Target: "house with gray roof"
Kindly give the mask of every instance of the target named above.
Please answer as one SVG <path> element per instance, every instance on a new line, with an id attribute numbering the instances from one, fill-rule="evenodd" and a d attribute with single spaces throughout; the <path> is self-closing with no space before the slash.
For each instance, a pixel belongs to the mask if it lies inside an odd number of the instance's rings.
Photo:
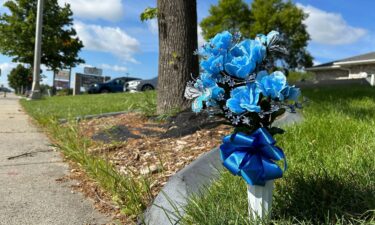
<path id="1" fill-rule="evenodd" d="M 366 78 L 370 78 L 375 72 L 375 52 L 368 53 L 351 57 L 318 65 L 306 69 L 306 70 L 315 74 L 317 80 L 322 80 L 345 79 L 351 79 Z"/>

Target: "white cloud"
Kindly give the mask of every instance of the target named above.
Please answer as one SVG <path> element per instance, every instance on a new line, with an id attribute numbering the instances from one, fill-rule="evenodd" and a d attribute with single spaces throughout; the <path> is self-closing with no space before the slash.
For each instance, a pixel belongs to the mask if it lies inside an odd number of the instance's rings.
<path id="1" fill-rule="evenodd" d="M 58 0 L 59 4 L 63 5 L 66 3 L 70 4 L 73 12 L 75 16 L 82 18 L 91 19 L 103 19 L 107 20 L 114 21 L 118 20 L 123 17 L 123 8 L 124 10 L 123 4 L 121 0 Z"/>
<path id="2" fill-rule="evenodd" d="M 10 62 L 6 62 L 4 63 L 0 63 L 1 75 L 1 77 L 7 77 L 11 70 L 17 66 L 19 64 Z"/>
<path id="3" fill-rule="evenodd" d="M 17 66 L 19 64 L 10 62 L 3 62 L 5 63 L 0 63 L 1 76 L 0 77 L 0 85 L 5 85 L 3 86 L 8 87 L 8 82 L 7 78 L 11 70 Z"/>
<path id="4" fill-rule="evenodd" d="M 84 63 L 85 64 L 79 64 L 78 67 L 80 68 L 91 67 L 95 67 L 93 65 Z"/>
<path id="5" fill-rule="evenodd" d="M 152 34 L 158 34 L 158 24 L 157 19 L 154 19 L 147 21 L 147 25 L 149 30 Z"/>
<path id="6" fill-rule="evenodd" d="M 105 69 L 117 72 L 126 72 L 129 70 L 126 67 L 117 65 L 102 64 L 98 67 Z"/>
<path id="7" fill-rule="evenodd" d="M 117 56 L 126 61 L 134 63 L 138 63 L 133 56 L 139 49 L 140 44 L 138 40 L 133 37 L 129 35 L 123 30 L 118 27 L 110 27 L 97 25 L 85 24 L 79 21 L 76 21 L 74 26 L 80 39 L 83 41 L 84 47 L 86 50 L 90 50 L 111 53 Z"/>
<path id="8" fill-rule="evenodd" d="M 109 70 L 117 72 L 127 72 L 128 70 L 128 68 L 123 66 L 115 65 L 111 65 L 103 63 L 104 64 L 102 64 L 98 66 L 94 66 L 90 64 L 82 64 L 78 65 L 78 67 L 83 69 L 85 67 L 95 67 L 107 70 Z"/>
<path id="9" fill-rule="evenodd" d="M 313 60 L 313 64 L 314 66 L 322 64 L 321 62 L 317 60 Z"/>
<path id="10" fill-rule="evenodd" d="M 322 44 L 335 45 L 349 44 L 357 41 L 364 36 L 368 32 L 365 29 L 357 27 L 350 26 L 345 20 L 342 15 L 337 13 L 327 12 L 309 5 L 303 5 L 298 3 L 297 6 L 302 9 L 306 13 L 310 15 L 308 17 L 305 21 L 306 26 L 309 33 L 311 37 L 313 42 Z"/>

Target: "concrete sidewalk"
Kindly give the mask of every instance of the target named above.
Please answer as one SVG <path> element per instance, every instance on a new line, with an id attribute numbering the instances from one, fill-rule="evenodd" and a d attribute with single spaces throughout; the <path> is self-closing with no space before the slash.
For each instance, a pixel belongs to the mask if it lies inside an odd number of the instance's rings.
<path id="1" fill-rule="evenodd" d="M 68 166 L 64 163 L 57 152 L 53 152 L 49 145 L 48 140 L 45 135 L 29 122 L 29 118 L 23 111 L 15 95 L 9 94 L 7 98 L 0 97 L 0 225 L 18 225 L 22 224 L 33 225 L 59 225 L 104 224 L 111 220 L 95 210 L 90 200 L 86 199 L 79 193 L 72 193 L 70 188 L 71 182 L 59 183 L 55 181 L 68 173 Z M 32 152 L 34 154 L 24 154 Z"/>

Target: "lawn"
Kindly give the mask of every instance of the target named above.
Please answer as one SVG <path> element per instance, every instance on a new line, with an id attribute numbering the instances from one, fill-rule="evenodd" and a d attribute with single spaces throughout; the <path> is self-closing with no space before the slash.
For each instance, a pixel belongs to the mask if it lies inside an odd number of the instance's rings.
<path id="1" fill-rule="evenodd" d="M 276 181 L 275 185 L 272 218 L 274 224 L 375 224 L 375 88 L 360 86 L 347 86 L 331 88 L 309 89 L 303 90 L 303 94 L 309 98 L 310 102 L 303 110 L 305 121 L 298 125 L 291 126 L 286 128 L 287 132 L 283 135 L 276 136 L 277 144 L 284 149 L 288 162 L 288 168 L 283 178 Z M 247 199 L 245 182 L 241 178 L 232 176 L 228 172 L 224 172 L 221 178 L 199 196 L 192 197 L 186 210 L 187 215 L 183 219 L 183 224 L 204 224 L 208 225 L 235 224 L 252 224 L 247 219 Z"/>
<path id="2" fill-rule="evenodd" d="M 132 93 L 99 94 L 93 95 L 62 96 L 47 97 L 41 100 L 31 101 L 22 100 L 21 103 L 24 107 L 26 111 L 39 121 L 49 119 L 71 119 L 80 116 L 90 115 L 111 112 L 115 112 L 131 110 L 138 110 L 150 115 L 155 113 L 156 109 L 156 94 L 155 90 L 150 92 Z"/>

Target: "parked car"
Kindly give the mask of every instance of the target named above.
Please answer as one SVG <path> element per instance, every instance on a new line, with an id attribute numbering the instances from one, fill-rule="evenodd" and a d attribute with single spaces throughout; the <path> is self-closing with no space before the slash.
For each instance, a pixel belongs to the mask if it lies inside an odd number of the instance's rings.
<path id="1" fill-rule="evenodd" d="M 124 86 L 126 82 L 137 80 L 141 80 L 139 78 L 131 77 L 118 77 L 120 78 L 116 78 L 103 83 L 96 83 L 90 86 L 88 90 L 88 93 L 92 94 L 99 93 L 108 93 L 123 92 L 124 90 Z"/>
<path id="2" fill-rule="evenodd" d="M 0 87 L 0 92 L 5 92 L 9 93 L 12 91 L 8 88 L 4 87 Z"/>
<path id="3" fill-rule="evenodd" d="M 158 78 L 156 77 L 151 79 L 145 80 L 136 80 L 130 81 L 126 83 L 124 89 L 127 91 L 147 91 L 157 89 L 157 86 Z"/>

